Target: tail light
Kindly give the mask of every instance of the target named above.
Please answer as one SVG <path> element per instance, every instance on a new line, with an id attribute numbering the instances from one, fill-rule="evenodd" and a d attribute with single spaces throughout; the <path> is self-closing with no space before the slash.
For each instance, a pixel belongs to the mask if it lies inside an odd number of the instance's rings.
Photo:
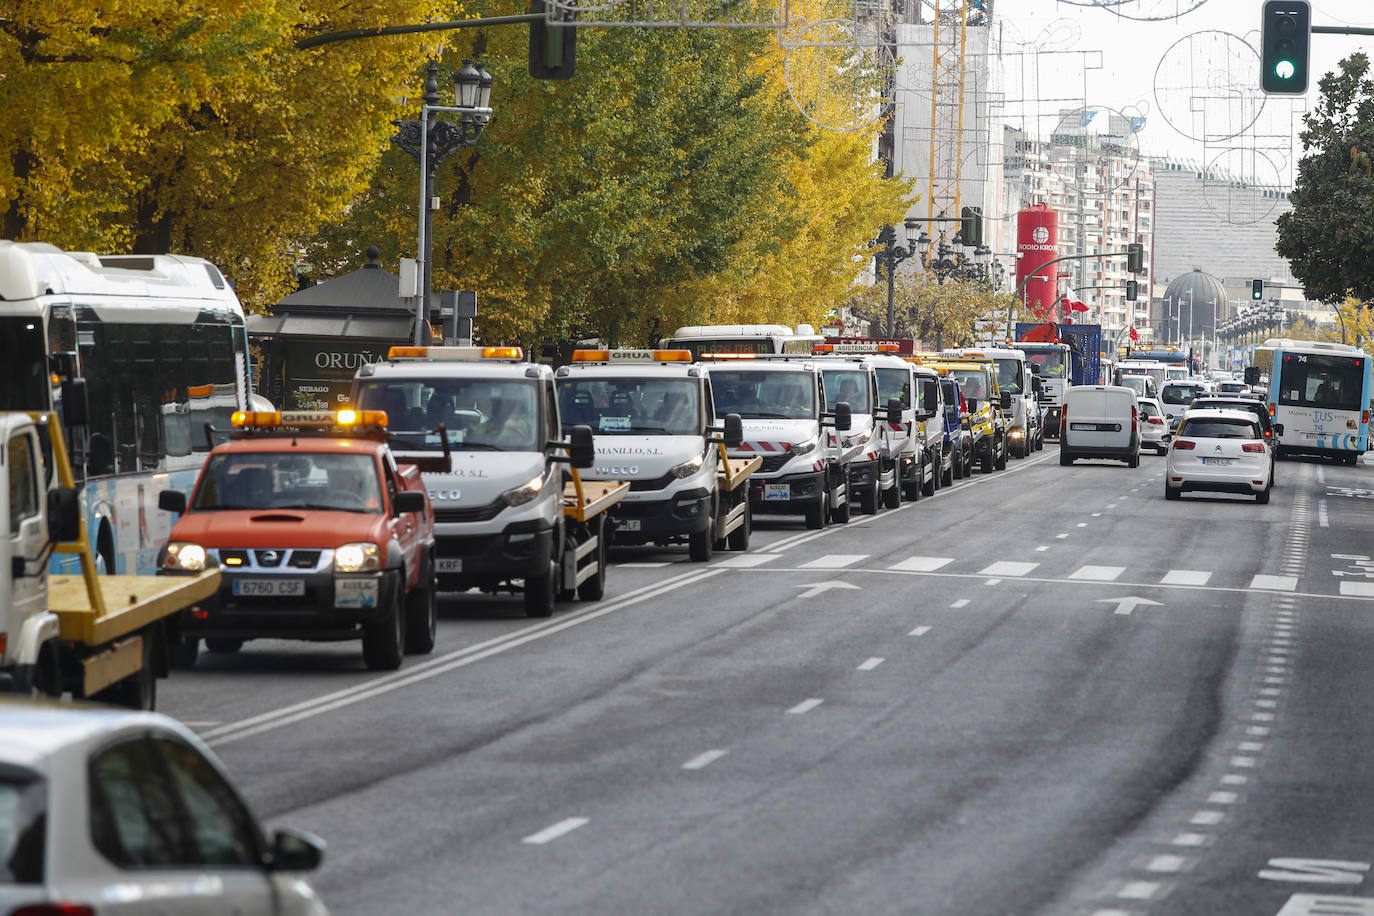
<path id="1" fill-rule="evenodd" d="M 1369 410 L 1364 410 L 1362 413 L 1362 423 L 1367 425 L 1370 420 L 1370 414 Z"/>
<path id="2" fill-rule="evenodd" d="M 1242 451 L 1250 453 L 1262 453 L 1265 451 L 1265 447 L 1262 443 L 1256 442 L 1247 442 L 1242 444 Z"/>
<path id="3" fill-rule="evenodd" d="M 1138 409 L 1136 406 L 1132 406 L 1132 423 L 1133 427 L 1138 426 Z"/>
<path id="4" fill-rule="evenodd" d="M 22 906 L 12 911 L 10 916 L 95 916 L 95 910 L 86 904 L 60 903 L 40 903 Z"/>
<path id="5" fill-rule="evenodd" d="M 1276 416 L 1276 404 L 1271 402 L 1268 406 L 1269 413 L 1272 418 Z"/>
<path id="6" fill-rule="evenodd" d="M 1146 421 L 1150 424 L 1160 425 L 1164 425 L 1164 421 L 1157 417 L 1151 417 Z"/>
<path id="7" fill-rule="evenodd" d="M 1195 448 L 1195 442 L 1190 440 L 1176 439 L 1173 444 L 1173 447 L 1178 450 L 1191 450 Z"/>

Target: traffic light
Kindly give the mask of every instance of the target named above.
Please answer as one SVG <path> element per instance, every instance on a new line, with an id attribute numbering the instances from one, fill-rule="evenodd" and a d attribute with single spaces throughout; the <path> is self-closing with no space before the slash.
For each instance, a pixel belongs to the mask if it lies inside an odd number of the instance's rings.
<path id="1" fill-rule="evenodd" d="M 530 13 L 542 16 L 530 23 L 529 56 L 529 75 L 535 79 L 570 79 L 574 74 L 576 43 L 578 28 L 570 23 L 576 16 L 575 11 L 559 9 L 556 14 L 571 24 L 561 26 L 551 25 L 542 17 L 546 9 L 545 0 L 530 0 Z"/>
<path id="2" fill-rule="evenodd" d="M 1127 280 L 1125 287 L 1125 300 L 1133 302 L 1137 300 L 1138 290 L 1138 281 L 1134 280 Z"/>
<path id="3" fill-rule="evenodd" d="M 1127 268 L 1128 272 L 1135 273 L 1143 272 L 1144 268 L 1143 259 L 1143 244 L 1139 243 L 1130 243 L 1127 247 Z"/>
<path id="4" fill-rule="evenodd" d="M 983 243 L 983 232 L 981 208 L 971 207 L 963 207 L 961 211 L 961 223 L 960 234 L 963 246 L 980 247 Z"/>
<path id="5" fill-rule="evenodd" d="M 1264 92 L 1278 94 L 1304 94 L 1308 87 L 1309 53 L 1311 25 L 1311 10 L 1309 0 L 1265 0 L 1263 5 L 1261 37 L 1261 81 Z"/>
<path id="6" fill-rule="evenodd" d="M 1264 296 L 1262 279 L 1252 279 L 1252 291 L 1251 296 L 1252 300 L 1258 301 L 1263 300 Z"/>

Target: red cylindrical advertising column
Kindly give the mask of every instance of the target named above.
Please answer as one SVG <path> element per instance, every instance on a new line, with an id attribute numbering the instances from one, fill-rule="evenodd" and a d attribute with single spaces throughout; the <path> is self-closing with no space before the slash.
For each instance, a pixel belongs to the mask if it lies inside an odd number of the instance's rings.
<path id="1" fill-rule="evenodd" d="M 1057 257 L 1057 213 L 1044 202 L 1022 210 L 1018 214 L 1017 249 L 1020 255 L 1016 265 L 1016 281 L 1019 286 L 1036 267 Z M 1024 287 L 1024 301 L 1034 315 L 1046 317 L 1054 307 L 1056 299 L 1058 264 L 1040 272 L 1039 276 L 1029 280 Z"/>

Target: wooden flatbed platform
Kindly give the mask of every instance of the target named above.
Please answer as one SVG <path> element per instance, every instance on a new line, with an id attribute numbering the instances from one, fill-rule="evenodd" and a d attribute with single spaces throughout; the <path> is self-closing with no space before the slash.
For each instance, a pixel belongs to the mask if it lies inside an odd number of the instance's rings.
<path id="1" fill-rule="evenodd" d="M 605 511 L 620 501 L 630 488 L 629 482 L 609 481 L 584 481 L 579 477 L 565 484 L 563 498 L 563 512 L 578 521 L 584 522 Z"/>
<path id="2" fill-rule="evenodd" d="M 101 589 L 106 611 L 101 617 L 92 609 L 86 582 L 81 575 L 54 575 L 49 578 L 49 609 L 59 617 L 59 634 L 62 639 L 81 642 L 91 646 L 100 645 L 134 632 L 147 625 L 211 597 L 220 585 L 220 572 L 213 568 L 195 576 L 103 575 L 95 577 Z"/>
<path id="3" fill-rule="evenodd" d="M 741 485 L 762 465 L 763 457 L 758 455 L 748 458 L 733 458 L 723 455 L 718 476 L 721 482 L 721 489 L 728 491 L 733 491 Z"/>

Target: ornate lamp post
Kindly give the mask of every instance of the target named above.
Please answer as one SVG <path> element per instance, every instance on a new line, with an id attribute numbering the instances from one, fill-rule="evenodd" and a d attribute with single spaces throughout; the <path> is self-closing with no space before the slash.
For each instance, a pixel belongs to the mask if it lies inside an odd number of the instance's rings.
<path id="1" fill-rule="evenodd" d="M 420 175 L 420 206 L 417 253 L 420 287 L 416 312 L 415 344 L 423 344 L 423 331 L 428 325 L 432 268 L 432 212 L 438 206 L 433 197 L 433 183 L 438 166 L 459 150 L 475 145 L 491 116 L 490 97 L 494 79 L 481 64 L 464 59 L 461 68 L 453 74 L 456 98 L 455 106 L 439 106 L 437 64 L 430 61 L 419 120 L 392 121 L 399 129 L 392 141 L 418 161 Z M 458 123 L 437 120 L 438 112 L 459 113 Z"/>
<path id="2" fill-rule="evenodd" d="M 905 247 L 899 247 L 896 243 L 895 227 L 890 225 L 884 226 L 879 237 L 884 247 L 874 258 L 881 265 L 886 276 L 887 290 L 885 333 L 888 337 L 897 337 L 895 310 L 895 270 L 898 264 L 914 255 L 916 242 L 912 237 L 913 230 L 919 226 L 919 221 L 913 218 L 909 218 L 904 221 L 904 227 L 907 231 L 907 242 Z"/>

